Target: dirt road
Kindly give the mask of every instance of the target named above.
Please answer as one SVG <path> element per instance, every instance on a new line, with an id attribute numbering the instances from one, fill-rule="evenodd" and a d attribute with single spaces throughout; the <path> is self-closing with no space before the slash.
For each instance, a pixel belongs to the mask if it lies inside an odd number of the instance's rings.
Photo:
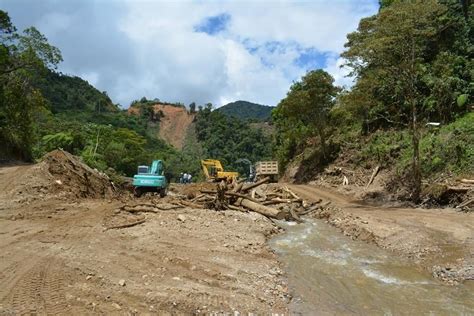
<path id="1" fill-rule="evenodd" d="M 288 303 L 291 299 L 279 262 L 265 241 L 279 230 L 272 222 L 260 214 L 235 211 L 218 212 L 190 207 L 171 208 L 155 213 L 134 214 L 120 211 L 122 205 L 148 202 L 163 206 L 171 205 L 172 196 L 163 199 L 147 198 L 136 200 L 126 194 L 114 195 L 108 179 L 103 175 L 83 165 L 68 154 L 55 151 L 42 164 L 0 167 L 0 310 L 0 314 L 34 313 L 39 314 L 184 313 L 207 314 L 213 312 L 288 313 Z M 474 214 L 457 213 L 451 210 L 421 210 L 388 208 L 361 204 L 351 198 L 324 189 L 306 185 L 290 187 L 304 199 L 313 200 L 321 198 L 332 202 L 316 213 L 317 217 L 324 218 L 350 236 L 368 241 L 410 257 L 439 276 L 454 282 L 472 278 L 472 259 Z M 176 189 L 187 196 L 190 186 Z M 141 224 L 129 227 L 123 225 L 137 222 Z"/>
<path id="2" fill-rule="evenodd" d="M 167 210 L 157 214 L 145 214 L 146 220 L 143 224 L 121 229 L 106 229 L 120 222 L 134 222 L 134 215 L 123 215 L 116 210 L 125 203 L 117 199 L 80 199 L 45 197 L 43 201 L 32 201 L 28 198 L 14 199 L 9 192 L 18 192 L 16 177 L 20 169 L 22 173 L 31 172 L 28 167 L 14 167 L 0 168 L 0 228 L 0 314 L 36 313 L 41 314 L 67 314 L 153 313 L 157 312 L 206 314 L 212 312 L 228 312 L 285 313 L 289 297 L 278 262 L 266 244 L 266 236 L 278 232 L 273 223 L 260 215 L 237 212 L 224 212 L 187 208 Z M 158 202 L 166 204 L 166 198 Z"/>
<path id="3" fill-rule="evenodd" d="M 341 229 L 343 233 L 353 238 L 368 241 L 407 257 L 414 259 L 414 261 L 432 272 L 437 276 L 450 282 L 474 279 L 474 214 L 460 212 L 450 209 L 418 209 L 398 208 L 370 205 L 359 202 L 350 197 L 337 193 L 325 188 L 308 185 L 291 185 L 291 189 L 304 198 L 310 200 L 321 199 L 332 202 L 329 206 L 316 214 L 320 218 L 325 218 L 331 224 Z"/>

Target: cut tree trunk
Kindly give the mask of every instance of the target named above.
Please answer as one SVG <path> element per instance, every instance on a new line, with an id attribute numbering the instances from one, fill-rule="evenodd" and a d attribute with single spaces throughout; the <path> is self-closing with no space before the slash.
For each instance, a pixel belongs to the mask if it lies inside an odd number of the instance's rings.
<path id="1" fill-rule="evenodd" d="M 270 181 L 270 177 L 267 177 L 257 182 L 243 188 L 242 189 L 241 191 L 243 192 L 247 192 L 252 189 L 257 187 L 269 181 Z"/>
<path id="2" fill-rule="evenodd" d="M 268 217 L 277 219 L 282 220 L 280 219 L 285 219 L 286 215 L 286 213 L 280 210 L 268 207 L 264 205 L 257 203 L 254 202 L 247 199 L 240 198 L 234 203 L 238 206 L 243 206 L 255 212 L 259 213 Z"/>

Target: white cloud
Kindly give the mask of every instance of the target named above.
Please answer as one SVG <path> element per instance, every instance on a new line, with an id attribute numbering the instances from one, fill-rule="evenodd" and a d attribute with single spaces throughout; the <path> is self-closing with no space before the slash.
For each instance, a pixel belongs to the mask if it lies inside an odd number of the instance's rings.
<path id="1" fill-rule="evenodd" d="M 149 1 L 123 0 L 99 2 L 58 2 L 54 0 L 18 0 L 17 11 L 14 21 L 21 20 L 24 25 L 38 25 L 52 43 L 62 49 L 65 62 L 61 67 L 62 71 L 83 76 L 100 90 L 106 90 L 113 100 L 126 106 L 133 100 L 144 96 L 174 102 L 188 103 L 195 101 L 199 104 L 210 102 L 218 106 L 239 99 L 272 105 L 276 105 L 285 95 L 292 82 L 302 76 L 308 67 L 294 62 L 304 51 L 309 49 L 321 53 L 317 64 L 332 74 L 338 84 L 348 85 L 351 81 L 343 76 L 348 73 L 338 67 L 343 62 L 338 56 L 342 52 L 347 33 L 355 30 L 360 18 L 376 13 L 378 6 L 376 0 L 351 1 L 347 0 L 285 1 Z M 206 18 L 227 13 L 230 18 L 226 29 L 212 36 L 195 30 Z M 24 8 L 36 6 L 26 14 Z M 15 9 L 15 1 L 9 4 Z"/>
<path id="2" fill-rule="evenodd" d="M 325 66 L 324 70 L 331 74 L 334 78 L 336 85 L 347 88 L 351 87 L 353 84 L 353 78 L 349 77 L 348 78 L 350 71 L 347 67 L 343 67 L 345 62 L 343 58 L 335 56 L 328 57 L 326 68 Z"/>

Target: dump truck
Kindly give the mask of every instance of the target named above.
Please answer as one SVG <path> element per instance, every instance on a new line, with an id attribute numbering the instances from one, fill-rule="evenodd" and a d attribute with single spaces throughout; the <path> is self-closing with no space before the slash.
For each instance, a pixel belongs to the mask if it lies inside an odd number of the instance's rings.
<path id="1" fill-rule="evenodd" d="M 270 177 L 272 182 L 276 182 L 278 179 L 279 171 L 278 166 L 278 162 L 276 161 L 260 161 L 255 163 L 255 180 L 259 181 L 258 180 L 266 177 Z"/>
<path id="2" fill-rule="evenodd" d="M 201 160 L 201 164 L 203 172 L 205 176 L 208 181 L 216 182 L 224 180 L 230 182 L 238 178 L 239 175 L 238 172 L 228 171 L 224 171 L 221 163 L 219 160 L 211 159 L 204 159 L 206 160 Z"/>
<path id="3" fill-rule="evenodd" d="M 164 175 L 164 166 L 162 160 L 154 160 L 150 166 L 142 165 L 138 166 L 137 174 L 133 178 L 134 195 L 139 198 L 143 193 L 150 192 L 158 192 L 161 198 L 162 197 L 166 196 L 167 192 L 168 183 L 166 178 Z"/>

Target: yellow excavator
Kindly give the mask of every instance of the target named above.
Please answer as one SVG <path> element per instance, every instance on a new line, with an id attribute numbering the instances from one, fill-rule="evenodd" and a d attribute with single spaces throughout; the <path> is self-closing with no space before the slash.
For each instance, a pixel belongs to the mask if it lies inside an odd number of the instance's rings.
<path id="1" fill-rule="evenodd" d="M 239 176 L 238 172 L 224 171 L 221 162 L 218 160 L 210 159 L 201 160 L 202 169 L 207 180 L 210 181 L 216 182 L 224 180 L 228 182 L 231 182 Z"/>

